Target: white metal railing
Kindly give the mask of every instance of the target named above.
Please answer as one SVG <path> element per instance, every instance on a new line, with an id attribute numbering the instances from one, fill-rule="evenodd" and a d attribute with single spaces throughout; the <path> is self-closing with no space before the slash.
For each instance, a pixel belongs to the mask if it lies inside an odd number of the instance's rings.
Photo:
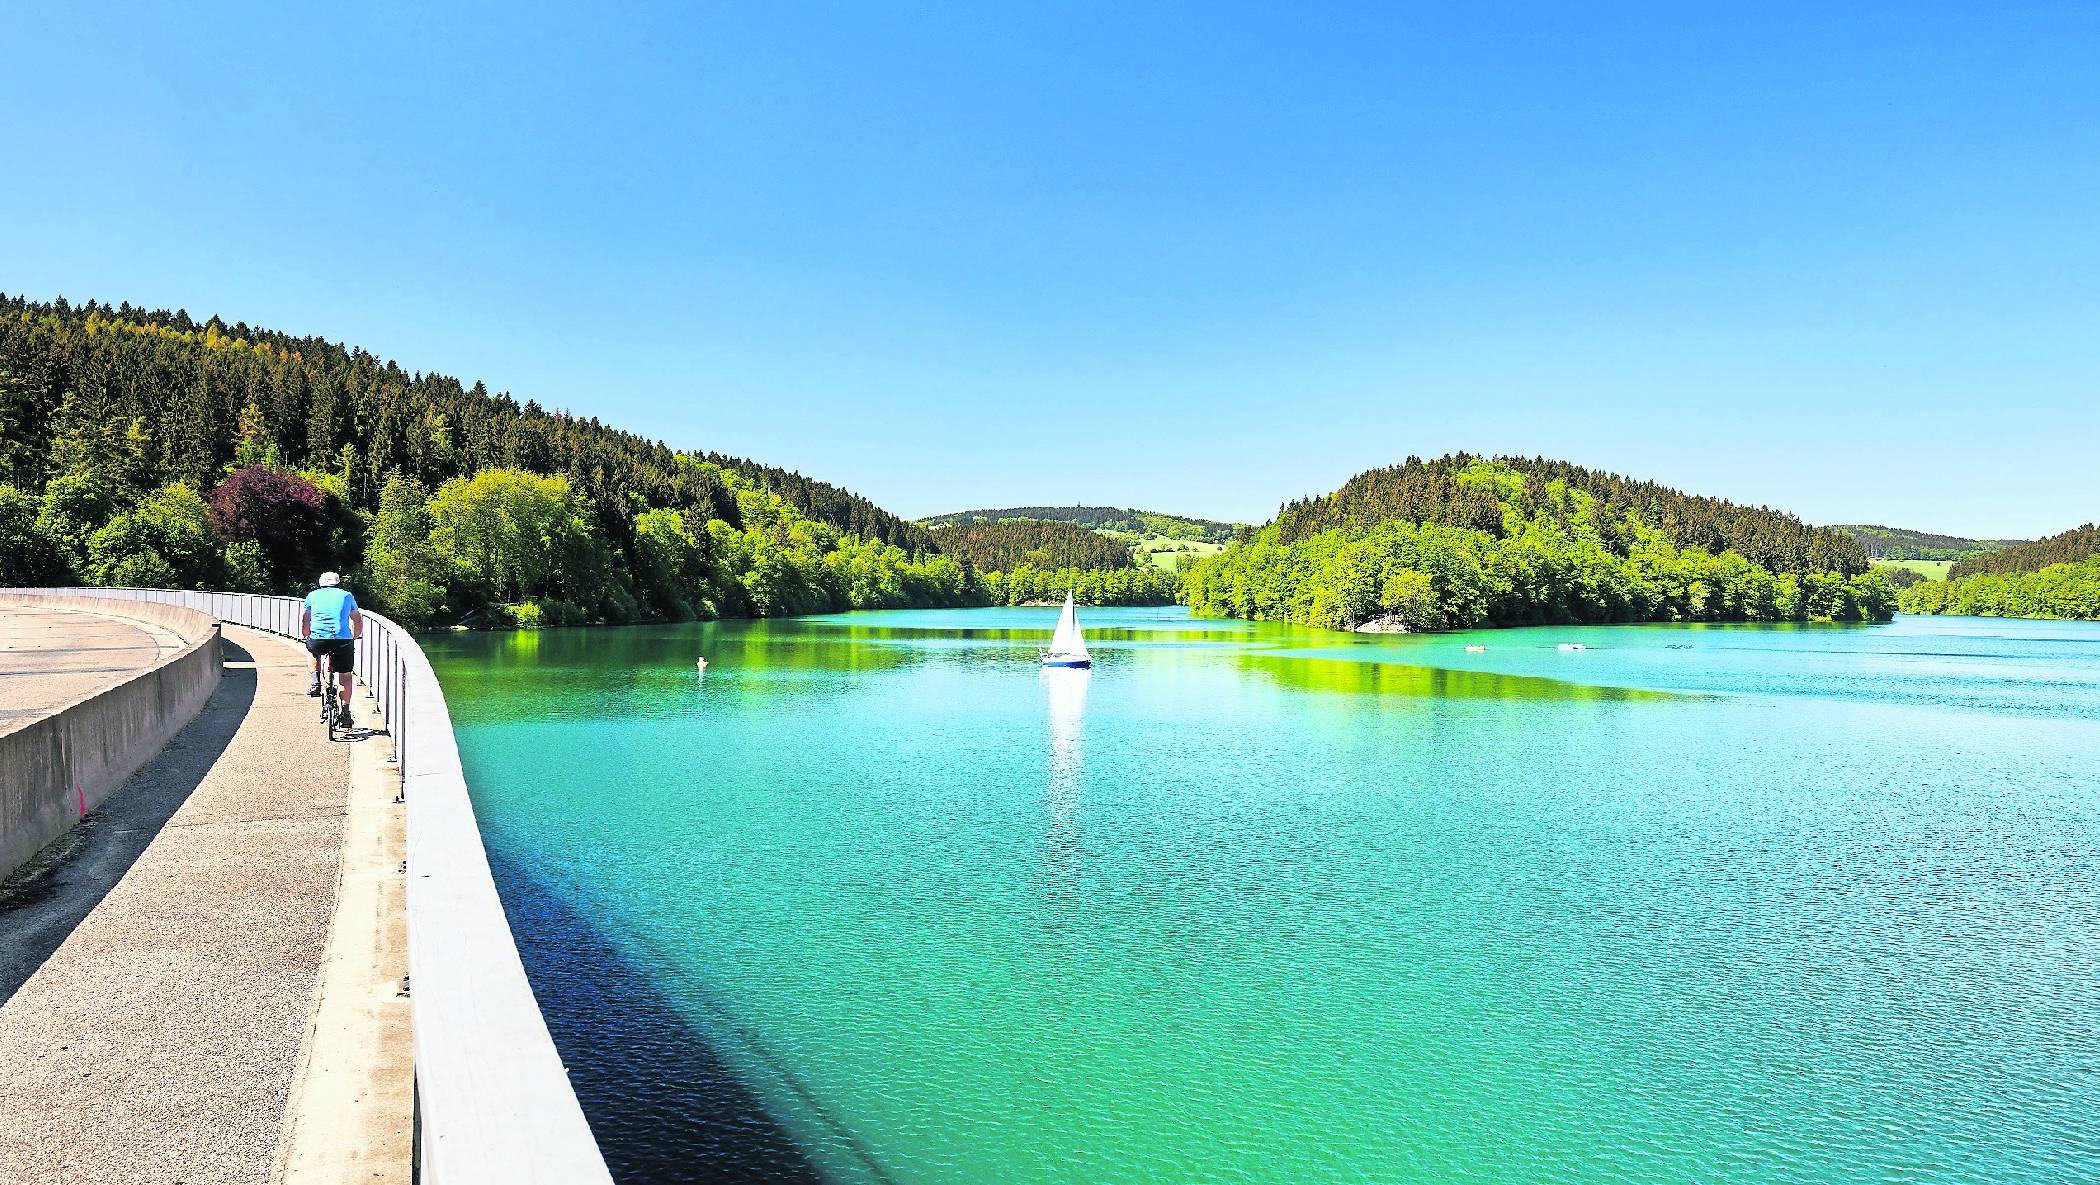
<path id="1" fill-rule="evenodd" d="M 407 813 L 407 911 L 416 1093 L 417 1179 L 437 1185 L 608 1185 L 611 1179 L 523 971 L 473 814 L 442 690 L 423 651 L 406 629 L 368 610 L 356 653 L 357 673 L 379 703 L 401 773 Z M 201 610 L 221 621 L 298 638 L 302 603 L 298 598 L 235 593 L 129 588 L 9 588 L 6 592 L 153 601 Z"/>

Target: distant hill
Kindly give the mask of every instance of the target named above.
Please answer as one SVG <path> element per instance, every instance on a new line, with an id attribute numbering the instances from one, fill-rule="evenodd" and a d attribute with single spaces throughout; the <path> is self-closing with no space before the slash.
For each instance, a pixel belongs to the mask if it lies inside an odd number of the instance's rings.
<path id="1" fill-rule="evenodd" d="M 1830 528 L 1844 533 L 1859 541 L 1871 559 L 1882 560 L 1958 561 L 2003 548 L 2021 541 L 1997 539 L 1975 539 L 1875 525 L 1841 524 Z"/>
<path id="2" fill-rule="evenodd" d="M 2079 562 L 2100 554 L 2100 525 L 2090 523 L 2046 538 L 2013 544 L 1965 559 L 1949 570 L 1949 579 L 1955 579 L 1985 573 L 2000 574 L 2037 571 L 2050 565 Z"/>
<path id="3" fill-rule="evenodd" d="M 1554 460 L 1458 455 L 1361 472 L 1332 494 L 1287 504 L 1275 520 L 1182 571 L 1183 598 L 1196 615 L 1288 621 L 1317 627 L 1393 632 L 1515 625 L 1655 621 L 1888 620 L 1896 595 L 1855 538 L 1768 508 L 1746 506 Z"/>
<path id="4" fill-rule="evenodd" d="M 1018 520 L 1071 523 L 1093 531 L 1111 531 L 1137 536 L 1156 535 L 1167 539 L 1203 541 L 1222 545 L 1230 540 L 1238 528 L 1236 524 L 1127 508 L 1076 505 L 1072 506 L 1038 506 L 962 511 L 920 520 L 925 526 L 933 527 Z"/>
<path id="5" fill-rule="evenodd" d="M 931 529 L 930 536 L 941 553 L 985 571 L 1010 572 L 1025 564 L 1041 570 L 1077 569 L 1084 570 L 1128 569 L 1137 565 L 1130 542 L 1068 522 L 1015 518 L 946 524 Z"/>
<path id="6" fill-rule="evenodd" d="M 1552 486 L 1583 493 L 1599 505 L 1598 524 L 1608 544 L 1623 553 L 1629 543 L 1624 522 L 1630 514 L 1680 547 L 1695 547 L 1715 554 L 1731 549 L 1771 573 L 1833 573 L 1847 577 L 1865 572 L 1870 567 L 1865 549 L 1855 538 L 1834 529 L 1813 527 L 1792 514 L 1683 492 L 1660 484 L 1548 459 L 1456 454 L 1428 462 L 1410 457 L 1404 464 L 1358 473 L 1332 494 L 1285 504 L 1274 523 L 1280 542 L 1294 543 L 1334 528 L 1365 529 L 1387 522 L 1428 523 L 1503 533 L 1506 507 L 1529 519 L 1553 501 Z"/>

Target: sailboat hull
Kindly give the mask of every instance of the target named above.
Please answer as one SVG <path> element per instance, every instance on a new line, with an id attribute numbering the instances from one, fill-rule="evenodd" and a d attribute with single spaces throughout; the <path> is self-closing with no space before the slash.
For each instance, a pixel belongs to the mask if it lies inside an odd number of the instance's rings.
<path id="1" fill-rule="evenodd" d="M 1041 665 L 1047 668 L 1078 668 L 1082 669 L 1091 668 L 1091 659 L 1044 659 Z"/>

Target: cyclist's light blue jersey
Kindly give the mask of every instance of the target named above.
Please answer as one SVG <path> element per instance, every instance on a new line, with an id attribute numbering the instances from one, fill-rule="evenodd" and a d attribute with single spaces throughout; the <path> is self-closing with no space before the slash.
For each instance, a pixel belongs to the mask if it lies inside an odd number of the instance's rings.
<path id="1" fill-rule="evenodd" d="M 339 587 L 322 587 L 305 596 L 304 603 L 310 617 L 310 637 L 317 639 L 347 639 L 352 637 L 351 614 L 357 610 L 356 602 L 350 593 Z"/>

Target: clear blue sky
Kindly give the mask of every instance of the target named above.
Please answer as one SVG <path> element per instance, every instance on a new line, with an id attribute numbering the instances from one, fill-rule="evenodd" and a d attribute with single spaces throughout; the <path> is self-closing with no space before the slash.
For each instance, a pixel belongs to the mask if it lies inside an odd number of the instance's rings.
<path id="1" fill-rule="evenodd" d="M 639 15 L 504 2 L 432 15 L 421 5 L 343 5 L 338 15 L 287 16 L 279 6 L 39 5 L 10 12 L 0 136 L 0 291 L 167 306 L 334 338 L 667 439 L 800 468 L 913 516 L 976 506 L 1087 500 L 1251 521 L 1372 465 L 1457 450 L 1549 454 L 1804 514 L 1976 534 L 2048 533 L 2100 516 L 2100 4 L 1860 4 L 1431 6 L 1020 5 L 668 5 Z"/>

